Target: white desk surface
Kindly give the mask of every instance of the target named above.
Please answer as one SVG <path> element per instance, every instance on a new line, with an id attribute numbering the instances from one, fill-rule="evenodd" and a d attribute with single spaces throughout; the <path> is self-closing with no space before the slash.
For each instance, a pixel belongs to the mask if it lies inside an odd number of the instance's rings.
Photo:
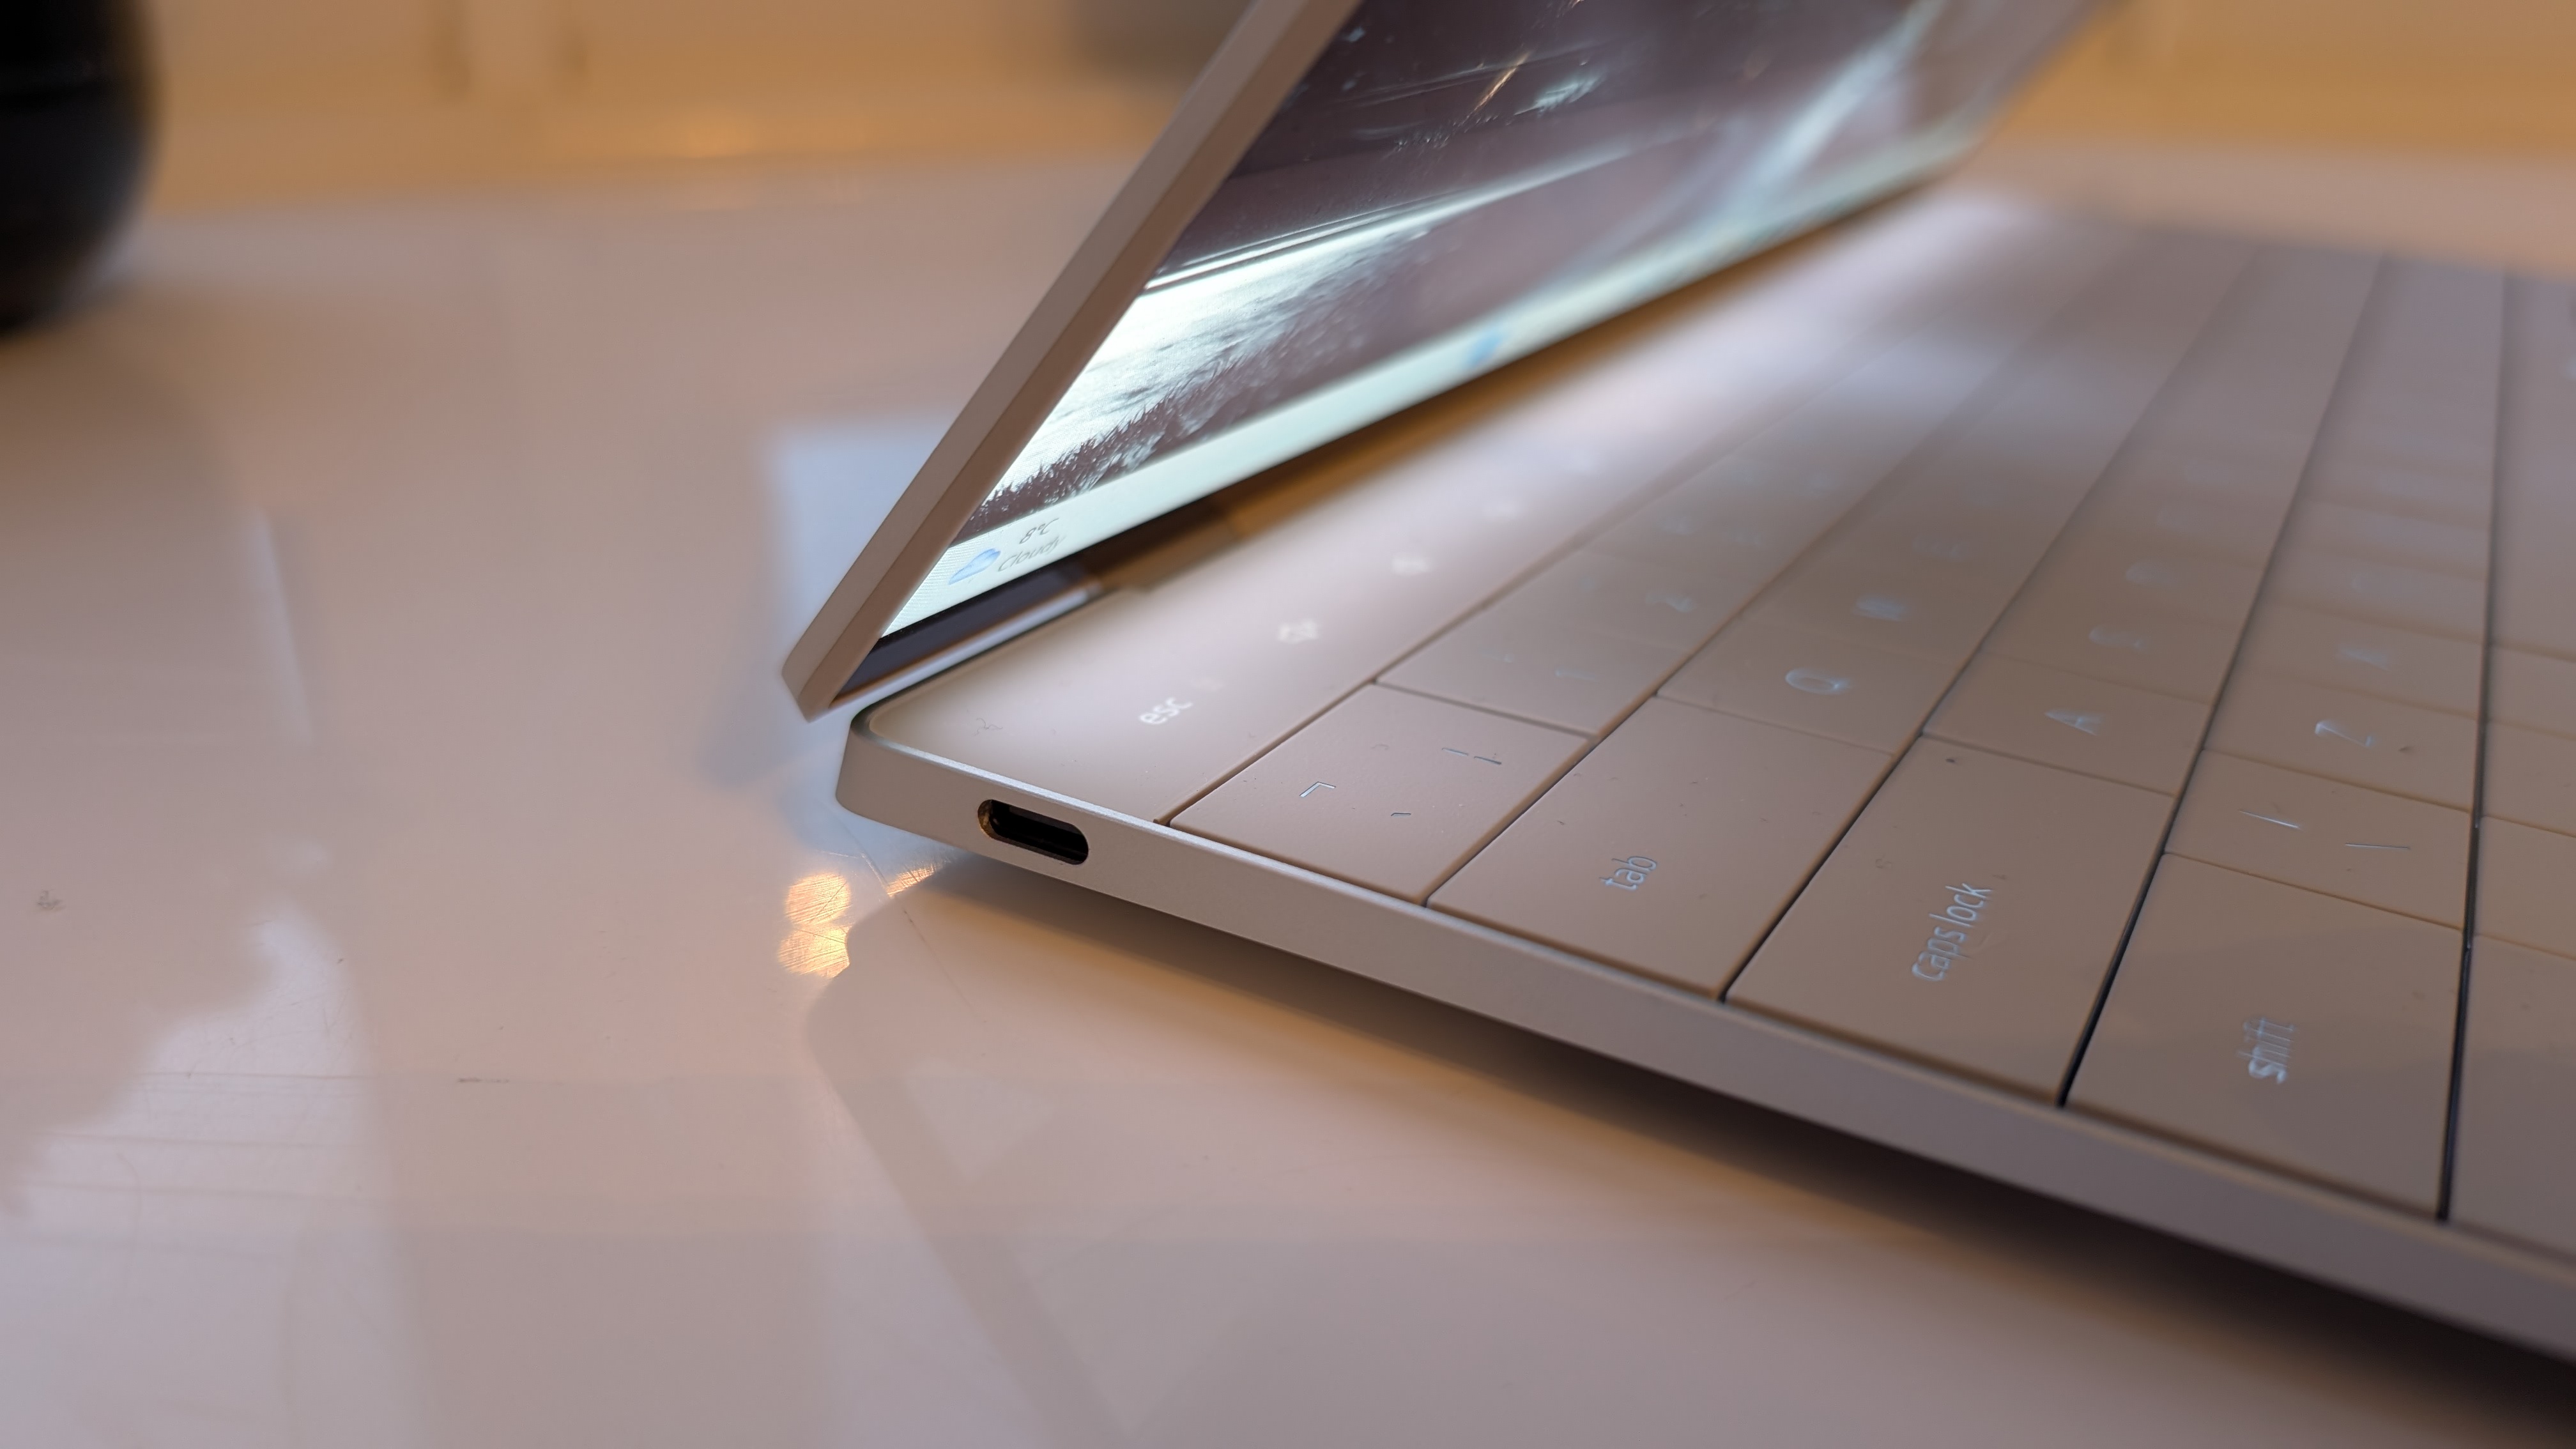
<path id="1" fill-rule="evenodd" d="M 993 165 L 301 207 L 155 221 L 114 293 L 69 322 L 0 345 L 0 1443 L 31 1446 L 796 1445 L 2430 1444 L 2547 1442 L 2576 1426 L 2576 1371 L 1693 1091 L 1280 955 L 939 849 L 845 815 L 828 798 L 843 719 L 799 723 L 772 665 L 834 552 L 835 491 L 900 479 L 1114 183 L 1116 167 Z M 2133 209 L 2191 190 L 2040 159 Z M 2366 183 L 2344 236 L 2408 209 Z"/>

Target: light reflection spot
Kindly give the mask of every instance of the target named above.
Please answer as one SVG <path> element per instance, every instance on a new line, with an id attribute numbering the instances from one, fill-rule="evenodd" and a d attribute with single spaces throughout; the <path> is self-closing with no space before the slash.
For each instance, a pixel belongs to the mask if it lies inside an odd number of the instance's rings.
<path id="1" fill-rule="evenodd" d="M 848 912 L 852 901 L 851 889 L 847 881 L 837 873 L 823 872 L 802 877 L 788 888 L 783 908 L 787 919 L 798 926 L 817 927 L 836 921 Z"/>
<path id="2" fill-rule="evenodd" d="M 847 967 L 846 928 L 838 926 L 800 929 L 790 933 L 779 945 L 780 964 L 792 973 L 831 978 Z"/>

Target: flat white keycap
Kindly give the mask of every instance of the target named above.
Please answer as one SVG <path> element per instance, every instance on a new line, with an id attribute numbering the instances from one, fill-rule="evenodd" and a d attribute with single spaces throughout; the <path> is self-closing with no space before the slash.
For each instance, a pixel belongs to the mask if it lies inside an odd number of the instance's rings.
<path id="1" fill-rule="evenodd" d="M 1549 783 L 1588 743 L 1582 737 L 1374 685 L 1357 692 L 1175 817 L 1175 826 L 1408 899 L 1420 900 Z"/>
<path id="2" fill-rule="evenodd" d="M 2479 822 L 2476 892 L 2478 933 L 2561 955 L 2576 956 L 2576 838 L 2490 817 Z"/>
<path id="3" fill-rule="evenodd" d="M 1463 622 L 1380 677 L 1384 683 L 1588 735 L 1601 733 L 1653 690 L 1686 655 L 1684 649 L 1512 613 L 1488 611 Z"/>
<path id="4" fill-rule="evenodd" d="M 1544 559 L 1619 498 L 1610 481 L 1545 461 L 1441 456 L 1393 469 L 1367 487 L 1336 496 L 1154 588 L 1122 591 L 894 698 L 864 715 L 861 727 L 910 747 L 1139 818 L 1160 819 L 1215 784 Z"/>
<path id="5" fill-rule="evenodd" d="M 2494 642 L 2534 654 L 2576 661 L 2576 571 L 2568 562 L 2576 556 L 2576 375 L 2567 368 L 2576 351 L 2576 304 L 2563 284 L 2516 279 L 2509 402 L 2503 411 L 2497 481 Z"/>
<path id="6" fill-rule="evenodd" d="M 2221 754 L 2202 754 L 2184 796 L 2166 848 L 2193 859 L 2456 927 L 2463 925 L 2468 899 L 2470 816 L 2461 811 Z"/>
<path id="7" fill-rule="evenodd" d="M 1589 549 L 1689 571 L 1767 577 L 1781 571 L 1844 512 L 1843 500 L 1810 497 L 1787 485 L 1767 489 L 1743 476 L 1758 465 L 1743 464 L 1735 470 L 1682 486 L 1647 504 L 1588 542 Z"/>
<path id="8" fill-rule="evenodd" d="M 2461 956 L 2458 931 L 2179 857 L 2168 857 L 2158 871 L 2073 1084 L 2071 1106 L 2425 1213 L 2434 1209 L 2439 1189 Z"/>
<path id="9" fill-rule="evenodd" d="M 2160 400 L 2153 421 L 2158 438 L 2200 439 L 2252 457 L 2273 460 L 2284 476 L 2283 495 L 2295 481 L 2343 365 L 2348 345 L 2372 288 L 2377 259 L 2358 254 L 2271 246 L 2258 253 L 2243 284 L 2227 301 L 2219 334 Z"/>
<path id="10" fill-rule="evenodd" d="M 2470 808 L 2473 794 L 2478 727 L 2469 719 L 2296 680 L 2241 674 L 2232 681 L 2210 731 L 2210 749 L 2461 809 Z"/>
<path id="11" fill-rule="evenodd" d="M 2517 537 L 2509 528 L 2499 540 L 2492 637 L 2495 643 L 2525 652 L 2576 661 L 2576 571 L 2564 568 L 2569 545 L 2560 540 L 2542 541 Z"/>
<path id="12" fill-rule="evenodd" d="M 2438 571 L 2483 580 L 2489 569 L 2490 534 L 2484 530 L 2318 501 L 2300 506 L 2292 519 L 2287 542 L 2292 549 Z"/>
<path id="13" fill-rule="evenodd" d="M 1704 992 L 1722 986 L 1824 855 L 1888 766 L 1888 756 L 1805 733 L 1661 700 L 1650 700 L 1432 897 L 1432 906 Z"/>
<path id="14" fill-rule="evenodd" d="M 2488 528 L 2492 487 L 2487 479 L 2464 472 L 2439 471 L 2408 460 L 2361 454 L 2344 453 L 2322 456 L 2312 473 L 2308 497 L 2370 511 L 2382 511 L 2475 530 Z"/>
<path id="15" fill-rule="evenodd" d="M 1800 486 L 1818 497 L 1830 492 L 1846 502 L 1854 500 L 1910 454 L 1953 411 L 2014 360 L 2022 344 L 2060 313 L 2063 303 L 2111 260 L 2125 273 L 2154 266 L 2158 246 L 2132 240 L 2103 245 L 2099 237 L 2033 256 L 2025 285 L 1982 298 L 1889 347 L 1760 431 L 1738 450 L 1737 457 L 1787 464 L 1806 473 Z M 2075 304 L 2092 312 L 2102 307 L 2098 291 Z"/>
<path id="16" fill-rule="evenodd" d="M 1767 620 L 1743 619 L 1723 631 L 1660 690 L 1663 697 L 1821 735 L 1892 755 L 1905 747 L 1953 678 L 1949 667 Z"/>
<path id="17" fill-rule="evenodd" d="M 2162 501 L 2219 503 L 2271 509 L 2275 516 L 2288 506 L 2298 484 L 2306 446 L 2303 440 L 2294 451 L 2258 449 L 2251 452 L 2150 443 L 2125 450 L 2107 473 L 2102 486 L 2125 496 L 2151 496 Z"/>
<path id="18" fill-rule="evenodd" d="M 1754 605 L 1751 616 L 1954 667 L 1967 658 L 2012 596 L 2008 590 L 1964 579 L 1888 566 L 1843 556 L 1830 546 L 1792 571 Z"/>
<path id="19" fill-rule="evenodd" d="M 1985 643 L 1985 652 L 2029 661 L 2092 677 L 2208 703 L 2217 699 L 2237 648 L 2239 630 L 2139 608 L 2107 606 L 2071 581 L 2058 588 L 2032 587 L 2019 598 Z"/>
<path id="20" fill-rule="evenodd" d="M 2282 524 L 2284 502 L 2167 496 L 2135 486 L 2120 487 L 2107 482 L 2087 503 L 2075 526 L 2122 532 L 2151 548 L 2179 549 L 2258 568 L 2267 565 Z"/>
<path id="21" fill-rule="evenodd" d="M 2285 546 L 2269 577 L 2269 595 L 2288 602 L 2407 629 L 2473 641 L 2484 639 L 2487 595 L 2485 580 Z"/>
<path id="22" fill-rule="evenodd" d="M 2576 737 L 2576 663 L 2499 647 L 2489 655 L 2488 710 L 2492 721 L 2567 737 Z"/>
<path id="23" fill-rule="evenodd" d="M 2080 534 L 2069 531 L 2031 583 L 2057 596 L 2086 599 L 2094 609 L 2113 612 L 2140 609 L 2234 629 L 2242 625 L 2264 576 L 2259 567 L 2147 547 L 2140 540 L 2121 534 Z"/>
<path id="24" fill-rule="evenodd" d="M 2071 458 L 2064 438 L 2012 436 L 1987 428 L 1952 439 L 1941 451 L 1908 468 L 1866 511 L 1865 520 L 1910 530 L 1973 531 L 1991 545 L 2043 551 L 2087 493 L 2086 464 L 2098 468 L 2103 443 L 2098 433 L 2079 440 Z"/>
<path id="25" fill-rule="evenodd" d="M 1836 545 L 1844 555 L 1864 567 L 1879 565 L 1922 572 L 1934 576 L 1957 576 L 1991 588 L 2017 589 L 2046 551 L 2055 529 L 2052 522 L 2020 515 L 2008 519 L 1960 518 L 1953 509 L 1928 508 L 1875 512 Z"/>
<path id="26" fill-rule="evenodd" d="M 2576 961 L 2481 936 L 2473 946 L 2450 1208 L 2452 1222 L 2576 1257 L 2576 1151 L 2569 1151 L 2569 1124 L 2576 1121 Z"/>
<path id="27" fill-rule="evenodd" d="M 1971 663 L 1925 728 L 1925 734 L 2170 795 L 2179 793 L 2197 752 L 2209 711 L 2203 704 L 1986 653 Z"/>
<path id="28" fill-rule="evenodd" d="M 1571 554 L 1496 600 L 1492 610 L 1631 638 L 1688 652 L 1714 634 L 1762 586 L 1762 577 L 1726 577 L 1674 568 L 1586 549 Z"/>
<path id="29" fill-rule="evenodd" d="M 2239 667 L 2249 675 L 2273 675 L 2328 685 L 2399 702 L 2471 717 L 2478 715 L 2481 684 L 2481 649 L 2473 642 L 2401 629 L 2269 599 L 2256 608 Z"/>
<path id="30" fill-rule="evenodd" d="M 1726 995 L 1732 1004 L 2052 1099 L 2061 1085 L 2163 834 L 2171 802 L 2161 795 L 1933 740 L 1916 744 Z"/>
<path id="31" fill-rule="evenodd" d="M 2529 825 L 2569 835 L 2576 835 L 2576 740 L 2498 723 L 2489 725 L 2486 742 L 2484 789 L 2480 804 L 2487 817 Z"/>

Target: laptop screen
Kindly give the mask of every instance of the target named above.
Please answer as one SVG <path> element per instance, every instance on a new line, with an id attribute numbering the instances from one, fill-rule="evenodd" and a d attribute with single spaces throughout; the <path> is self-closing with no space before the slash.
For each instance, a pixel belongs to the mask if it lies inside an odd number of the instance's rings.
<path id="1" fill-rule="evenodd" d="M 2089 0 L 1361 0 L 893 620 L 897 630 L 1388 415 L 1921 176 L 1961 155 L 2009 85 L 2089 8 Z"/>

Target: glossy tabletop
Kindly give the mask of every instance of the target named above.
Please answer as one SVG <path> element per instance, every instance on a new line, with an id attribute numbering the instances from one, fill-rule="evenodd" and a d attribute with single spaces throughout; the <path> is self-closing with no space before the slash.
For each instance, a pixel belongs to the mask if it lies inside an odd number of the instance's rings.
<path id="1" fill-rule="evenodd" d="M 1699 1093 L 1325 969 L 939 848 L 846 814 L 829 797 L 845 716 L 799 722 L 774 669 L 787 641 L 1117 181 L 1115 163 L 798 171 L 182 216 L 148 224 L 107 296 L 0 349 L 0 1443 L 31 1445 L 1231 1445 L 2542 1443 L 2576 1426 L 2576 1372 L 2456 1332 Z"/>

